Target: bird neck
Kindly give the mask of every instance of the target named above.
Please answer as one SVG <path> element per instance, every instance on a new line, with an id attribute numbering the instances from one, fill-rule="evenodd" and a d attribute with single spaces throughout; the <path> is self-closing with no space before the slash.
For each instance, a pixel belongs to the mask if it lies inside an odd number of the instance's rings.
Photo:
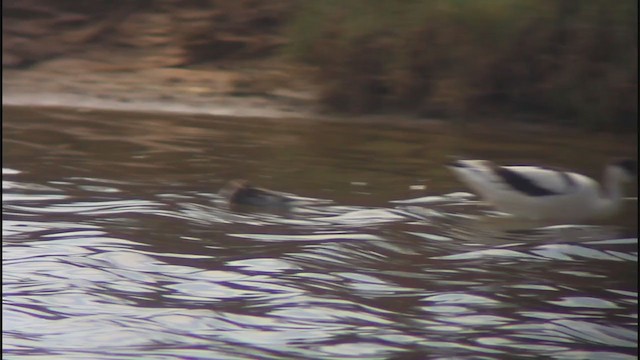
<path id="1" fill-rule="evenodd" d="M 617 173 L 609 167 L 605 171 L 604 177 L 602 183 L 601 193 L 598 202 L 598 207 L 600 208 L 600 212 L 604 214 L 610 214 L 615 212 L 620 206 L 622 199 L 622 181 Z"/>

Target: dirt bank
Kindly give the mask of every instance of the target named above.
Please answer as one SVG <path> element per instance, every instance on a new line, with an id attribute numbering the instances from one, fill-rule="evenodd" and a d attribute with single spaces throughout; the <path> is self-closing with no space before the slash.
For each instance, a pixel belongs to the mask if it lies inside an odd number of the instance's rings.
<path id="1" fill-rule="evenodd" d="M 315 113 L 315 96 L 310 86 L 296 83 L 290 79 L 286 68 L 269 67 L 262 63 L 247 64 L 242 67 L 210 69 L 166 68 L 154 68 L 129 70 L 102 68 L 102 64 L 80 59 L 57 59 L 33 68 L 22 70 L 11 69 L 3 71 L 3 104 L 33 106 L 64 106 L 135 111 L 163 111 L 225 115 L 278 117 L 309 117 Z"/>
<path id="2" fill-rule="evenodd" d="M 75 106 L 107 109 L 169 111 L 256 116 L 308 116 L 315 111 L 316 91 L 305 75 L 309 70 L 282 59 L 278 51 L 284 41 L 280 33 L 291 8 L 292 1 L 264 2 L 249 0 L 235 2 L 174 0 L 163 1 L 121 2 L 99 1 L 86 4 L 69 0 L 52 3 L 44 0 L 12 1 L 3 1 L 3 104 L 22 105 Z"/>

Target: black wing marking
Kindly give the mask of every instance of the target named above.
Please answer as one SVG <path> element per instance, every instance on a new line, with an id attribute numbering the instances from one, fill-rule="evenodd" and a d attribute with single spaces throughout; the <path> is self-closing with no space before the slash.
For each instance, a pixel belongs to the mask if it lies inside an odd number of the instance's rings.
<path id="1" fill-rule="evenodd" d="M 530 179 L 516 172 L 505 167 L 495 166 L 493 169 L 496 175 L 497 175 L 507 184 L 514 189 L 531 196 L 544 196 L 559 195 L 560 193 L 545 188 L 537 184 Z M 568 174 L 561 172 L 562 175 L 567 183 L 575 184 Z"/>
<path id="2" fill-rule="evenodd" d="M 577 187 L 577 183 L 576 182 L 566 171 L 556 170 L 557 172 L 563 179 L 568 188 L 573 188 Z"/>

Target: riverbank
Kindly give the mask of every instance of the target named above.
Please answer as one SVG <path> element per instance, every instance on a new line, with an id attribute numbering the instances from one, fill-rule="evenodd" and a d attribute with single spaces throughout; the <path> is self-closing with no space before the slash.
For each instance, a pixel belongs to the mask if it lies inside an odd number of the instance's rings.
<path id="1" fill-rule="evenodd" d="M 134 111 L 160 111 L 270 117 L 394 118 L 435 119 L 482 123 L 492 121 L 539 123 L 609 131 L 637 131 L 637 15 L 637 3 L 626 0 L 612 4 L 593 0 L 572 4 L 557 0 L 546 2 L 505 0 L 486 6 L 449 1 L 372 2 L 356 0 L 346 2 L 277 0 L 272 2 L 242 0 L 237 2 L 173 0 L 139 3 L 99 1 L 79 6 L 75 3 L 34 0 L 3 2 L 3 104 L 30 106 L 65 106 Z"/>
<path id="2" fill-rule="evenodd" d="M 141 69 L 121 68 L 103 63 L 80 59 L 58 59 L 27 69 L 4 69 L 3 74 L 3 105 L 71 107 L 129 111 L 149 111 L 261 117 L 311 117 L 317 113 L 316 96 L 310 85 L 298 81 L 291 73 L 301 70 L 267 62 L 250 62 L 232 67 L 221 66 L 204 69 L 190 68 L 145 68 Z"/>
<path id="3" fill-rule="evenodd" d="M 124 69 L 102 63 L 78 59 L 57 59 L 26 69 L 3 69 L 3 105 L 29 107 L 82 109 L 93 110 L 226 116 L 260 118 L 277 118 L 343 121 L 365 123 L 429 123 L 437 126 L 452 121 L 439 118 L 422 116 L 412 113 L 387 112 L 359 114 L 347 114 L 329 111 L 319 103 L 319 87 L 306 79 L 313 70 L 291 65 L 285 66 L 277 61 L 247 62 L 242 64 L 205 68 L 178 68 Z M 536 132 L 559 131 L 567 126 L 525 114 L 518 116 L 499 116 L 468 119 L 457 119 L 452 122 L 465 127 L 505 127 L 514 131 Z"/>
<path id="4" fill-rule="evenodd" d="M 282 27 L 292 10 L 292 1 L 282 0 L 272 3 L 255 3 L 249 0 L 236 2 L 216 1 L 200 3 L 181 0 L 153 1 L 145 5 L 141 3 L 100 1 L 84 4 L 34 0 L 22 2 L 3 1 L 3 104 L 31 106 L 60 106 L 132 111 L 165 111 L 250 116 L 305 116 L 315 111 L 316 96 L 314 87 L 307 78 L 308 66 L 286 62 L 278 52 L 285 40 L 280 35 Z"/>

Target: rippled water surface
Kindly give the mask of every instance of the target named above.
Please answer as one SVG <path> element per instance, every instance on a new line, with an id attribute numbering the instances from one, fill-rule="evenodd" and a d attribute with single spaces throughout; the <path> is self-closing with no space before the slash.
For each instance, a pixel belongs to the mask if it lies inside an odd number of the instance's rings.
<path id="1" fill-rule="evenodd" d="M 631 185 L 623 213 L 605 222 L 582 224 L 530 224 L 508 221 L 477 200 L 442 166 L 451 154 L 491 159 L 501 163 L 529 161 L 567 167 L 598 178 L 607 157 L 635 155 L 636 136 L 494 127 L 449 126 L 426 123 L 371 123 L 154 115 L 4 107 L 3 116 L 3 358 L 54 359 L 506 359 L 517 358 L 598 359 L 634 359 L 637 352 L 637 183 Z M 246 178 L 258 185 L 311 198 L 331 200 L 283 211 L 222 207 L 215 192 L 229 179 Z"/>

